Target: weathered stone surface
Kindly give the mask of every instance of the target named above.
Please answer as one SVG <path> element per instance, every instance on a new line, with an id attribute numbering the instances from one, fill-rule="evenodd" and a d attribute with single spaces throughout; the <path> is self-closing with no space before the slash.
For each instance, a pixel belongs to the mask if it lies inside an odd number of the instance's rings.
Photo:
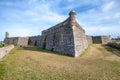
<path id="1" fill-rule="evenodd" d="M 110 37 L 108 36 L 93 36 L 92 39 L 94 44 L 100 44 L 98 43 L 107 44 L 109 41 L 110 43 Z"/>
<path id="2" fill-rule="evenodd" d="M 17 45 L 18 43 L 18 37 L 12 37 L 8 38 L 9 37 L 5 38 L 4 43 L 8 44 L 12 44 Z"/>
<path id="3" fill-rule="evenodd" d="M 5 38 L 4 42 L 7 44 L 13 44 L 19 46 L 27 46 L 28 44 L 28 39 L 30 38 L 26 37 L 12 37 L 10 38 Z"/>
<path id="4" fill-rule="evenodd" d="M 81 27 L 76 21 L 76 25 L 74 27 L 73 25 L 73 29 L 74 37 L 73 35 L 74 39 L 74 43 L 75 53 L 75 57 L 79 56 L 85 49 L 85 47 L 86 49 L 88 45 L 87 40 L 85 33 L 85 30 L 81 28 Z"/>
<path id="5" fill-rule="evenodd" d="M 9 33 L 7 31 L 5 34 L 6 39 L 7 38 L 9 37 Z"/>
<path id="6" fill-rule="evenodd" d="M 27 46 L 28 44 L 29 37 L 18 37 L 18 41 L 17 45 L 20 46 Z"/>
<path id="7" fill-rule="evenodd" d="M 108 44 L 106 43 L 111 42 L 110 37 L 111 36 L 101 36 L 102 38 L 102 44 Z"/>
<path id="8" fill-rule="evenodd" d="M 14 45 L 9 45 L 11 46 L 5 46 L 7 47 L 0 48 L 0 59 L 1 59 L 11 51 L 14 47 Z"/>
<path id="9" fill-rule="evenodd" d="M 76 13 L 73 11 L 72 11 L 69 13 L 70 17 L 63 22 L 52 27 L 48 29 L 43 31 L 42 34 L 40 43 L 40 47 L 46 49 L 53 51 L 54 51 L 64 54 L 76 57 L 80 55 L 83 50 L 84 52 L 84 50 L 87 46 L 87 42 L 85 34 L 85 32 L 76 21 L 75 17 Z"/>
<path id="10" fill-rule="evenodd" d="M 41 48 L 47 49 L 52 51 L 56 51 L 61 53 L 69 55 L 74 56 L 74 49 L 73 51 L 74 47 L 74 43 L 73 45 L 74 42 L 73 37 L 72 28 L 69 24 L 68 20 L 64 21 L 63 23 L 57 24 L 57 25 L 42 32 L 41 40 L 40 45 Z"/>
<path id="11" fill-rule="evenodd" d="M 40 36 L 33 36 L 29 37 L 28 44 L 28 45 L 39 46 L 40 42 L 40 37 L 42 36 L 38 35 Z"/>
<path id="12" fill-rule="evenodd" d="M 92 36 L 86 35 L 88 44 L 93 44 Z"/>

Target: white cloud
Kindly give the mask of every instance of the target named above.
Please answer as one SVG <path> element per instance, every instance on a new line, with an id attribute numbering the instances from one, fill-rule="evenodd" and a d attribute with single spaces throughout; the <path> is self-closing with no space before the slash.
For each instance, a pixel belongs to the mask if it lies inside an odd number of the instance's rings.
<path id="1" fill-rule="evenodd" d="M 115 18 L 119 18 L 120 20 L 120 12 L 119 12 L 115 14 L 114 17 Z"/>
<path id="2" fill-rule="evenodd" d="M 43 3 L 41 4 L 37 4 L 31 8 L 31 6 L 29 10 L 24 11 L 23 15 L 24 13 L 24 15 L 29 17 L 31 19 L 25 19 L 25 20 L 33 22 L 38 22 L 42 24 L 45 23 L 58 23 L 66 19 L 67 17 L 63 15 L 59 14 L 56 12 L 52 11 L 51 6 L 53 4 L 47 3 Z"/>
<path id="3" fill-rule="evenodd" d="M 17 37 L 17 36 L 23 36 L 24 37 L 24 36 L 29 36 L 35 34 L 33 27 L 32 29 L 31 28 L 26 28 L 26 26 L 25 27 L 18 26 L 16 25 L 15 27 L 12 27 L 12 28 L 8 28 L 4 30 L 9 32 L 10 35 L 10 37 Z M 17 26 L 17 27 L 16 26 Z"/>
<path id="4" fill-rule="evenodd" d="M 105 12 L 109 11 L 110 10 L 114 7 L 115 3 L 116 2 L 112 1 L 110 2 L 109 2 L 103 5 L 102 7 L 102 11 Z"/>
<path id="5" fill-rule="evenodd" d="M 22 13 L 26 16 L 36 16 L 37 14 L 37 13 L 30 10 L 26 10 L 26 11 Z"/>
<path id="6" fill-rule="evenodd" d="M 104 18 L 103 16 L 100 20 L 101 21 L 116 21 L 117 22 L 119 18 L 120 20 L 120 12 L 116 13 L 107 15 L 106 14 Z"/>
<path id="7" fill-rule="evenodd" d="M 38 21 L 42 23 L 58 23 L 64 20 L 66 18 L 63 16 L 61 16 L 57 14 L 53 13 L 54 14 L 45 15 L 41 16 L 31 19 L 31 21 Z"/>

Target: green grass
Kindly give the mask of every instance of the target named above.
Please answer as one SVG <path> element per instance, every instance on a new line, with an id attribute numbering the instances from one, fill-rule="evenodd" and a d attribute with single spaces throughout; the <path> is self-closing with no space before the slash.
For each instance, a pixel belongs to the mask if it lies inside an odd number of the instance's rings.
<path id="1" fill-rule="evenodd" d="M 120 42 L 115 42 L 118 44 L 120 44 Z"/>
<path id="2" fill-rule="evenodd" d="M 7 46 L 9 45 L 7 44 L 4 45 L 4 46 L 0 44 L 0 48 Z"/>
<path id="3" fill-rule="evenodd" d="M 104 59 L 110 56 L 116 56 L 109 51 L 104 48 L 97 45 L 90 45 L 83 55 L 77 58 L 74 58 L 66 56 L 55 54 L 57 53 L 53 54 L 52 52 L 46 50 L 40 49 L 36 47 L 30 47 L 22 48 L 16 47 L 11 51 L 9 55 L 4 58 L 3 59 L 0 63 L 0 80 L 119 80 L 120 78 L 120 62 L 115 60 L 108 60 Z M 100 56 L 102 56 L 103 55 L 102 59 Z M 109 54 L 111 55 L 106 55 Z M 107 56 L 104 56 L 105 55 Z"/>
<path id="4" fill-rule="evenodd" d="M 4 46 L 0 45 L 0 49 L 1 48 Z"/>
<path id="5" fill-rule="evenodd" d="M 85 52 L 84 50 L 80 56 L 81 56 L 81 57 L 85 55 L 87 53 L 88 53 L 91 48 L 90 46 L 93 44 L 89 44 L 87 48 L 86 47 Z"/>

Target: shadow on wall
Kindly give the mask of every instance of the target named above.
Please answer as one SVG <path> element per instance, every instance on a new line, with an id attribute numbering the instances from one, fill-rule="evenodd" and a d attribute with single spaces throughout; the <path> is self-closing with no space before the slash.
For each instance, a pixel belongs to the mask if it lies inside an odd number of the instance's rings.
<path id="1" fill-rule="evenodd" d="M 115 48 L 113 48 L 107 45 L 107 44 L 103 44 L 105 45 L 101 45 L 108 51 L 111 52 L 119 57 L 120 57 L 120 50 L 119 50 Z"/>
<path id="2" fill-rule="evenodd" d="M 47 53 L 55 54 L 63 56 L 71 57 L 73 56 L 62 54 L 57 52 L 44 49 L 40 48 L 36 46 L 29 46 L 27 47 L 19 47 L 18 50 L 24 50 L 35 51 Z"/>

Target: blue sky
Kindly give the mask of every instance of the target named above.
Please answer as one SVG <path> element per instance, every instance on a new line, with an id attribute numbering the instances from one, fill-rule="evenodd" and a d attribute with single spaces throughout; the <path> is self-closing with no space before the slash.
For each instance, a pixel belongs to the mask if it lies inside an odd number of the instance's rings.
<path id="1" fill-rule="evenodd" d="M 4 36 L 6 31 L 9 32 L 11 37 L 19 36 L 23 36 L 40 35 L 42 31 L 63 21 L 69 16 L 68 14 L 70 10 L 75 10 L 77 14 L 76 17 L 78 22 L 85 30 L 87 35 L 110 35 L 113 37 L 115 37 L 120 36 L 120 0 L 0 0 L 0 41 L 4 39 Z"/>

